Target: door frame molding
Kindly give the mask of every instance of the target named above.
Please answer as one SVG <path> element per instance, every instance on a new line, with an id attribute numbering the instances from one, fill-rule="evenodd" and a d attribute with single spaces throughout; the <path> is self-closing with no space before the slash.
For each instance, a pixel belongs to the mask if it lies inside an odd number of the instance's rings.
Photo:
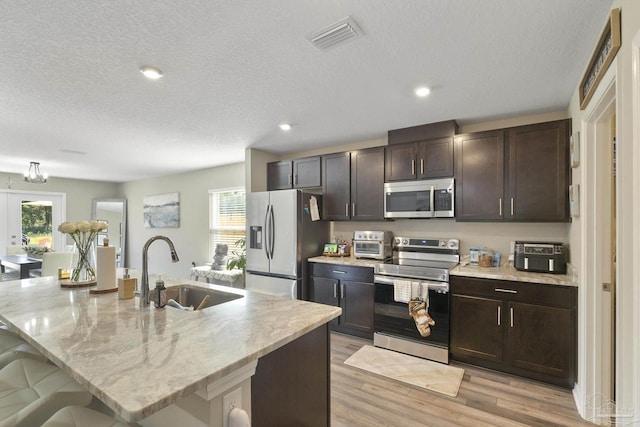
<path id="1" fill-rule="evenodd" d="M 580 222 L 582 241 L 580 249 L 580 269 L 582 278 L 579 290 L 578 330 L 578 383 L 574 392 L 578 409 L 584 419 L 596 421 L 601 397 L 611 400 L 610 396 L 603 396 L 603 360 L 602 356 L 603 334 L 603 324 L 610 324 L 603 321 L 605 314 L 602 307 L 602 260 L 603 249 L 600 243 L 603 231 L 610 232 L 610 225 L 601 222 L 600 206 L 605 195 L 609 195 L 610 187 L 601 185 L 602 161 L 599 151 L 602 147 L 602 137 L 606 130 L 607 140 L 610 133 L 608 117 L 617 110 L 617 58 L 605 74 L 584 113 L 581 124 L 581 132 L 584 137 L 580 173 L 580 180 L 583 187 L 580 211 L 582 218 Z M 618 178 L 620 174 L 620 167 L 618 163 Z M 610 198 L 605 202 L 610 206 Z M 615 119 L 619 122 L 619 113 Z M 617 124 L 616 134 L 620 129 Z M 612 181 L 607 177 L 607 184 Z"/>

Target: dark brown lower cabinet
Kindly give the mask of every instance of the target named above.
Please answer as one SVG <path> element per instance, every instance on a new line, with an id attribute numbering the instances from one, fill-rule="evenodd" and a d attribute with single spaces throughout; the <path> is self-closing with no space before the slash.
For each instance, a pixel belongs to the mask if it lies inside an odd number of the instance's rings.
<path id="1" fill-rule="evenodd" d="M 332 320 L 330 324 L 332 330 L 372 339 L 374 330 L 374 298 L 375 288 L 373 282 L 373 268 L 363 267 L 357 267 L 328 264 L 310 263 L 311 276 L 310 281 L 310 300 L 319 303 L 336 306 L 342 308 L 342 314 L 339 318 Z"/>
<path id="2" fill-rule="evenodd" d="M 572 287 L 460 277 L 451 277 L 451 336 L 450 349 L 452 359 L 526 377 L 569 388 L 573 387 L 575 382 L 577 334 L 576 314 L 577 288 Z"/>
<path id="3" fill-rule="evenodd" d="M 289 426 L 326 427 L 330 426 L 330 339 L 328 326 L 324 325 L 259 359 L 255 374 L 251 381 L 252 427 Z"/>
<path id="4" fill-rule="evenodd" d="M 490 361 L 496 363 L 502 363 L 503 355 L 502 326 L 496 321 L 502 302 L 498 300 L 474 296 L 458 295 L 453 295 L 451 299 L 451 330 L 459 332 L 451 334 L 451 344 L 452 352 L 465 357 Z"/>

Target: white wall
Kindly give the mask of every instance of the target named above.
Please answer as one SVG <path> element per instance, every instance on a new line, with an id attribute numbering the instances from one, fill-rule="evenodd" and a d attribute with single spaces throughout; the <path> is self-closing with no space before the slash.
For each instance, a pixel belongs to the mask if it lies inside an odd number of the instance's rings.
<path id="1" fill-rule="evenodd" d="M 149 249 L 149 274 L 158 274 L 163 273 L 173 277 L 188 278 L 192 261 L 199 265 L 212 262 L 208 258 L 209 202 L 208 190 L 235 187 L 245 187 L 245 170 L 244 163 L 234 164 L 184 173 L 125 183 L 120 186 L 121 195 L 127 199 L 128 206 L 127 231 L 127 258 L 125 266 L 137 269 L 142 269 L 142 248 L 147 240 L 156 235 L 165 235 L 173 241 L 180 260 L 177 264 L 171 263 L 168 247 L 165 242 L 159 241 L 153 243 Z M 158 228 L 152 229 L 144 228 L 143 217 L 143 198 L 147 196 L 178 192 L 180 199 L 180 228 Z"/>

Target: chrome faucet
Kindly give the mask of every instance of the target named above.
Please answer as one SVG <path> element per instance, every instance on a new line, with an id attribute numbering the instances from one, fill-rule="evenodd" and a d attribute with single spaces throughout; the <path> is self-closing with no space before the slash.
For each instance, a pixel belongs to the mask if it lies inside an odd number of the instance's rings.
<path id="1" fill-rule="evenodd" d="M 148 306 L 150 302 L 149 280 L 148 275 L 148 251 L 150 244 L 157 240 L 162 240 L 166 241 L 170 248 L 171 254 L 171 259 L 174 263 L 179 261 L 175 248 L 172 242 L 167 236 L 158 235 L 149 239 L 145 244 L 143 248 L 143 265 L 140 295 L 140 306 Z"/>

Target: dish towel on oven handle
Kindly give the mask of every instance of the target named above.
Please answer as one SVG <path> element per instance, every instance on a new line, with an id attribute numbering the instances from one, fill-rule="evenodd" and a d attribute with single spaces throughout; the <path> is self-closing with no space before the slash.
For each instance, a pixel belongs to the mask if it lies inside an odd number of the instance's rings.
<path id="1" fill-rule="evenodd" d="M 412 282 L 408 280 L 396 279 L 393 280 L 394 292 L 394 301 L 402 303 L 409 303 L 412 297 Z"/>

